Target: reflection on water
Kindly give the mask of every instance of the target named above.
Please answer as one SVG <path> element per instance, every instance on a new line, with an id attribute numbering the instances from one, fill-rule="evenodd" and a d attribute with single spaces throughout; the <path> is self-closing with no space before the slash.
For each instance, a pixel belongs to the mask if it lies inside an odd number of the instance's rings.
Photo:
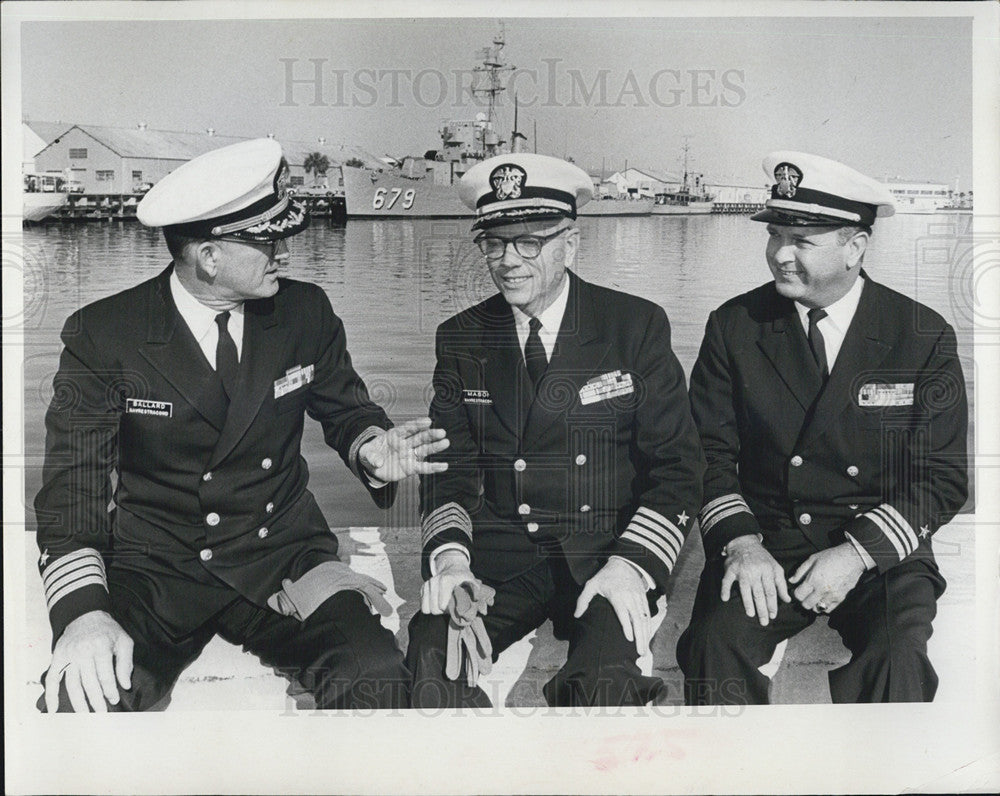
<path id="1" fill-rule="evenodd" d="M 480 254 L 471 243 L 469 220 L 349 221 L 346 225 L 330 226 L 321 220 L 290 242 L 291 258 L 285 275 L 322 284 L 347 329 L 349 350 L 376 398 L 396 420 L 425 413 L 429 400 L 435 328 L 443 319 L 496 292 Z M 582 242 L 576 270 L 584 279 L 647 297 L 664 307 L 672 323 L 673 347 L 688 373 L 696 355 L 708 313 L 725 300 L 770 279 L 764 259 L 765 227 L 742 216 L 652 217 L 589 217 L 580 219 Z M 25 443 L 28 456 L 43 451 L 43 417 L 60 351 L 59 330 L 73 309 L 154 276 L 170 262 L 160 234 L 137 225 L 109 224 L 41 226 L 24 230 Z M 972 379 L 971 317 L 967 308 L 970 275 L 954 265 L 961 250 L 956 243 L 969 221 L 967 216 L 898 216 L 880 221 L 866 259 L 866 268 L 875 279 L 931 305 L 957 327 L 966 377 Z M 27 494 L 37 490 L 37 474 L 28 472 Z"/>

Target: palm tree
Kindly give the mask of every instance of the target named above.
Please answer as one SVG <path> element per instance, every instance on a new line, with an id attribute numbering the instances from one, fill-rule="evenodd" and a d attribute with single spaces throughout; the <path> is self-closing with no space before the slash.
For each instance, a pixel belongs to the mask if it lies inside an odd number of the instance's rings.
<path id="1" fill-rule="evenodd" d="M 330 166 L 330 161 L 327 156 L 319 152 L 312 152 L 306 156 L 303 167 L 307 174 L 314 173 L 317 180 L 322 176 L 325 176 Z"/>

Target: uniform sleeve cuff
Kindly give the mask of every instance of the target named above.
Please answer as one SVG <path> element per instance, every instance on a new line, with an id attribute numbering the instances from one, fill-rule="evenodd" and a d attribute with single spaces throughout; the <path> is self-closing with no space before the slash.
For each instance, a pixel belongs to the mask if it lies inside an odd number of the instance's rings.
<path id="1" fill-rule="evenodd" d="M 361 464 L 359 457 L 361 447 L 385 433 L 386 429 L 376 426 L 369 426 L 356 437 L 349 450 L 348 459 L 349 464 L 356 477 L 377 489 L 384 487 L 387 483 L 373 477 Z"/>
<path id="2" fill-rule="evenodd" d="M 858 516 L 844 527 L 845 537 L 849 537 L 864 548 L 875 563 L 879 570 L 883 571 L 898 564 L 917 548 L 917 539 L 907 524 L 903 528 L 892 515 L 899 516 L 893 509 L 891 513 L 884 510 L 889 504 L 882 504 L 874 509 Z"/>
<path id="3" fill-rule="evenodd" d="M 729 542 L 741 536 L 760 534 L 761 530 L 758 522 L 743 497 L 735 492 L 711 500 L 704 506 L 699 514 L 699 521 L 705 550 L 706 558 L 712 558 L 720 554 Z"/>
<path id="4" fill-rule="evenodd" d="M 874 560 L 860 543 L 849 533 L 845 532 L 846 539 L 849 541 L 861 558 L 867 571 L 876 567 L 876 563 Z"/>

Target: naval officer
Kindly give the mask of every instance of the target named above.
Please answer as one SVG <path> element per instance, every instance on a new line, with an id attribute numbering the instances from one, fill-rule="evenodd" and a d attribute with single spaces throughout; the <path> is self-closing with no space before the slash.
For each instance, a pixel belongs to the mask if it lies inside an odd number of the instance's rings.
<path id="1" fill-rule="evenodd" d="M 407 662 L 414 675 L 413 707 L 489 706 L 490 701 L 475 679 L 501 651 L 550 618 L 557 637 L 569 640 L 568 659 L 543 690 L 550 706 L 644 704 L 655 697 L 663 681 L 641 675 L 636 658 L 648 651 L 655 598 L 663 592 L 700 503 L 703 459 L 687 401 L 684 373 L 671 350 L 667 314 L 651 301 L 589 283 L 573 273 L 581 236 L 574 222 L 578 208 L 592 196 L 591 180 L 581 169 L 560 159 L 524 153 L 498 156 L 473 167 L 461 180 L 460 197 L 475 212 L 474 237 L 499 293 L 445 321 L 438 329 L 431 419 L 448 433 L 448 470 L 421 478 L 424 583 L 421 610 L 411 621 Z M 480 628 L 474 636 L 456 636 L 454 629 L 473 618 Z"/>
<path id="2" fill-rule="evenodd" d="M 777 644 L 801 631 L 824 612 L 852 655 L 849 663 L 828 673 L 834 702 L 930 701 L 938 681 L 926 651 L 937 600 L 945 586 L 931 550 L 931 536 L 957 513 L 967 499 L 967 401 L 954 330 L 936 312 L 874 281 L 861 267 L 876 219 L 893 214 L 892 196 L 881 184 L 838 162 L 805 153 L 781 151 L 764 159 L 765 173 L 774 180 L 770 200 L 754 220 L 767 224 L 766 259 L 774 281 L 728 301 L 711 314 L 691 378 L 690 399 L 708 462 L 700 524 L 706 559 L 691 620 L 677 647 L 688 703 L 767 703 L 770 682 L 759 669 L 771 659 Z"/>
<path id="3" fill-rule="evenodd" d="M 308 226 L 307 211 L 286 192 L 287 168 L 279 143 L 263 138 L 217 149 L 182 165 L 152 188 L 137 208 L 140 222 L 161 228 L 173 260 L 157 277 L 74 312 L 63 329 L 63 350 L 46 419 L 47 438 L 43 485 L 35 500 L 41 573 L 55 643 L 43 694 L 46 710 L 144 710 L 163 706 L 178 675 L 217 633 L 300 682 L 321 708 L 407 707 L 409 675 L 392 635 L 371 611 L 387 609 L 382 585 L 339 562 L 336 539 L 308 488 L 308 469 L 300 451 L 305 412 L 321 424 L 325 438 L 383 508 L 393 503 L 396 480 L 445 468 L 422 460 L 448 444 L 426 419 L 394 428 L 350 363 L 343 325 L 319 286 L 278 277 L 288 255 L 287 239 Z"/>

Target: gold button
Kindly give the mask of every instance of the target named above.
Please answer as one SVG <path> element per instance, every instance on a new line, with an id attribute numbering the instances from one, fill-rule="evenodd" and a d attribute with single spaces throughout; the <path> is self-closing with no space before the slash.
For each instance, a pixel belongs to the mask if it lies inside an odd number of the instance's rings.
<path id="1" fill-rule="evenodd" d="M 580 507 L 580 511 L 585 513 L 591 511 L 591 506 L 586 504 Z"/>
<path id="2" fill-rule="evenodd" d="M 207 472 L 202 475 L 203 481 L 207 482 L 212 480 L 213 476 L 212 472 Z"/>
<path id="3" fill-rule="evenodd" d="M 518 513 L 522 515 L 526 515 L 530 514 L 530 507 L 527 503 L 519 505 L 518 509 Z"/>
<path id="4" fill-rule="evenodd" d="M 258 537 L 262 539 L 266 538 L 269 532 L 267 527 L 261 527 L 258 532 Z"/>
<path id="5" fill-rule="evenodd" d="M 208 562 L 212 557 L 213 553 L 211 549 L 206 548 L 200 551 L 200 556 L 201 560 Z"/>
<path id="6" fill-rule="evenodd" d="M 537 532 L 539 528 L 539 524 L 534 522 L 530 522 L 526 525 L 528 533 L 533 533 Z"/>
<path id="7" fill-rule="evenodd" d="M 859 470 L 857 466 L 852 465 L 847 468 L 847 474 L 852 477 L 856 477 L 859 473 Z"/>
<path id="8" fill-rule="evenodd" d="M 525 460 L 521 459 L 516 459 L 513 465 L 515 471 L 521 472 L 525 470 L 527 466 Z"/>
<path id="9" fill-rule="evenodd" d="M 803 460 L 801 456 L 795 455 L 790 459 L 792 467 L 798 467 L 803 464 Z"/>
<path id="10" fill-rule="evenodd" d="M 272 513 L 274 509 L 274 503 L 269 501 L 266 505 L 265 509 L 267 513 Z"/>
<path id="11" fill-rule="evenodd" d="M 271 468 L 273 463 L 270 458 L 264 458 L 261 463 L 262 469 L 266 470 Z"/>
<path id="12" fill-rule="evenodd" d="M 575 461 L 576 464 L 582 466 L 587 462 L 587 458 L 585 454 L 580 454 L 576 456 Z"/>
<path id="13" fill-rule="evenodd" d="M 802 525 L 809 525 L 812 520 L 811 515 L 807 513 L 803 513 L 799 518 Z"/>
<path id="14" fill-rule="evenodd" d="M 206 517 L 206 521 L 208 525 L 213 526 L 217 526 L 221 521 L 220 515 L 214 512 L 210 512 Z"/>

